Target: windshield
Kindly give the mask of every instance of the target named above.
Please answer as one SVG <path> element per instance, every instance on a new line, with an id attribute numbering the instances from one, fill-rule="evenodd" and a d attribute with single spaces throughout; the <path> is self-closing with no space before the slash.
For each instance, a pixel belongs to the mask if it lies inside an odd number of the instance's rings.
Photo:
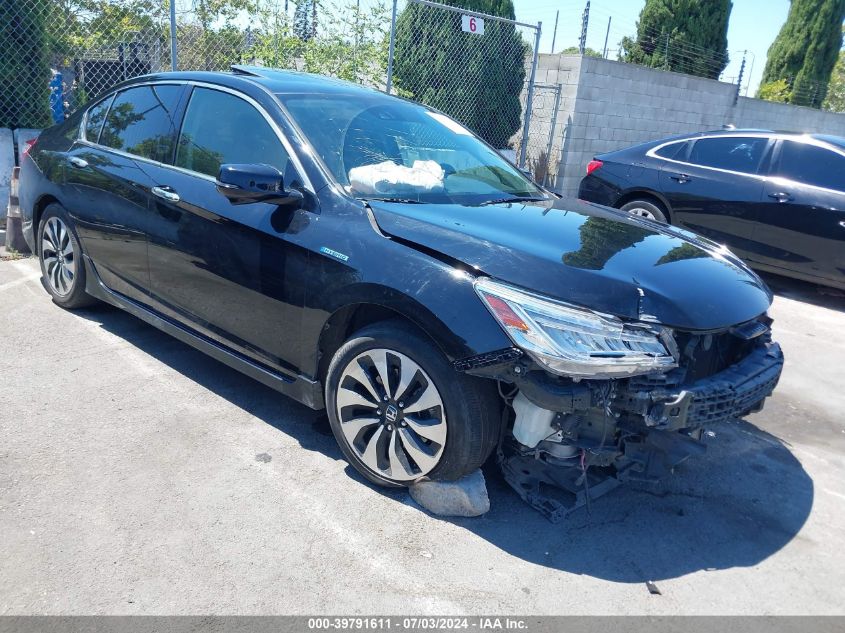
<path id="1" fill-rule="evenodd" d="M 419 105 L 376 94 L 335 94 L 328 96 L 309 94 L 283 94 L 277 95 L 333 175 L 352 195 L 364 199 L 386 199 L 406 202 L 480 204 L 516 198 L 546 199 L 544 192 L 501 156 L 452 119 Z"/>

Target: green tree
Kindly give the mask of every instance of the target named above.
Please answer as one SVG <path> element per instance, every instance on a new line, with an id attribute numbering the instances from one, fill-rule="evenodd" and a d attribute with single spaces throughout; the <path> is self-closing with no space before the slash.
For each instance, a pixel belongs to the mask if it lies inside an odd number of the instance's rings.
<path id="1" fill-rule="evenodd" d="M 789 87 L 788 101 L 793 104 L 817 107 L 824 101 L 828 84 L 842 44 L 842 24 L 845 19 L 845 0 L 792 0 L 787 19 L 769 50 L 762 78 L 762 86 L 780 80 L 785 80 Z"/>
<path id="2" fill-rule="evenodd" d="M 0 97 L 0 127 L 17 128 L 42 128 L 51 124 L 49 81 L 51 77 L 45 22 L 48 16 L 46 1 L 24 2 L 17 0 L 0 0 L 0 84 L 3 88 L 3 93 Z"/>
<path id="3" fill-rule="evenodd" d="M 570 46 L 560 51 L 560 54 L 573 55 L 580 54 L 578 47 L 574 46 Z M 590 57 L 596 57 L 600 58 L 603 57 L 602 53 L 586 46 L 585 50 L 584 55 Z"/>
<path id="4" fill-rule="evenodd" d="M 838 58 L 833 70 L 829 84 L 826 97 L 822 107 L 826 110 L 838 112 L 845 112 L 845 51 L 840 51 Z"/>
<path id="5" fill-rule="evenodd" d="M 785 79 L 778 80 L 761 84 L 758 90 L 758 98 L 770 101 L 784 103 L 788 103 L 790 96 L 790 87 Z"/>
<path id="6" fill-rule="evenodd" d="M 315 37 L 317 29 L 316 18 L 317 0 L 297 0 L 295 10 L 293 28 L 294 34 L 303 41 L 307 41 Z"/>
<path id="7" fill-rule="evenodd" d="M 358 6 L 333 4 L 321 22 L 320 36 L 306 42 L 303 56 L 307 72 L 327 75 L 376 87 L 382 86 L 386 73 L 389 37 L 390 13 L 386 3 L 371 4 L 365 11 Z"/>
<path id="8" fill-rule="evenodd" d="M 715 79 L 719 77 L 729 61 L 727 50 L 727 29 L 732 6 L 731 0 L 647 0 L 638 19 L 636 39 L 625 37 L 621 43 L 621 59 L 627 62 Z"/>
<path id="9" fill-rule="evenodd" d="M 525 81 L 525 61 L 530 49 L 512 23 L 485 20 L 484 35 L 462 32 L 460 14 L 410 2 L 397 19 L 394 71 L 396 86 L 405 95 L 441 110 L 463 123 L 496 148 L 506 148 L 520 127 L 521 115 L 520 95 Z M 475 11 L 514 19 L 514 10 L 512 0 L 446 0 L 447 4 Z"/>

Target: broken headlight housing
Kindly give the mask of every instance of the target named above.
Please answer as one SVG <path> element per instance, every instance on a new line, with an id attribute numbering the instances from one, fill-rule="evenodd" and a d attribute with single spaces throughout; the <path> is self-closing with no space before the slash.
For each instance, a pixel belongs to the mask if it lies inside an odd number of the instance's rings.
<path id="1" fill-rule="evenodd" d="M 487 278 L 480 278 L 474 284 L 476 292 L 515 344 L 526 352 L 540 364 L 555 374 L 579 378 L 603 378 L 624 377 L 666 371 L 677 366 L 675 359 L 661 340 L 661 331 L 649 325 L 625 323 L 615 317 L 597 314 L 588 310 L 527 292 Z"/>

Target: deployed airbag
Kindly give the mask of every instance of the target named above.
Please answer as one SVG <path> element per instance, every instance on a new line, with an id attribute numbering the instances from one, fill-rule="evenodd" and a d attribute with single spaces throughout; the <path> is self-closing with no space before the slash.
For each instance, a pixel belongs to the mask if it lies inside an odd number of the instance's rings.
<path id="1" fill-rule="evenodd" d="M 351 187 L 358 193 L 365 195 L 424 193 L 442 189 L 445 175 L 443 168 L 436 161 L 426 160 L 416 160 L 411 167 L 404 166 L 388 160 L 377 164 L 359 166 L 349 170 L 349 179 Z"/>

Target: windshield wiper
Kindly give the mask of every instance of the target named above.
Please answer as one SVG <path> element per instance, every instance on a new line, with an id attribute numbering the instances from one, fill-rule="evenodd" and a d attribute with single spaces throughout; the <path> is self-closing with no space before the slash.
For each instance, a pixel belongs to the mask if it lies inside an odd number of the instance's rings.
<path id="1" fill-rule="evenodd" d="M 520 202 L 530 202 L 547 201 L 548 199 L 544 197 L 515 196 L 482 202 L 477 206 L 487 206 L 497 204 Z"/>
<path id="2" fill-rule="evenodd" d="M 368 201 L 376 201 L 396 203 L 413 204 L 424 204 L 422 201 L 413 199 L 394 197 L 366 197 L 361 200 Z"/>

